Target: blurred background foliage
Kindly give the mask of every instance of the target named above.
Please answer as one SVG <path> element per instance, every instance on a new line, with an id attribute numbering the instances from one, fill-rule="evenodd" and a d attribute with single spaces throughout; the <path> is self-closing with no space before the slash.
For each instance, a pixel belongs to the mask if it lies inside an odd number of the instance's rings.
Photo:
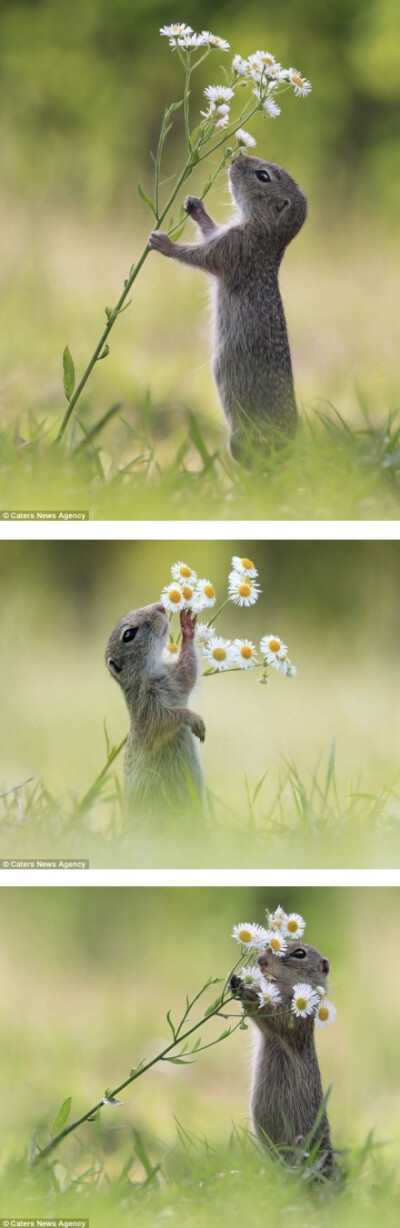
<path id="1" fill-rule="evenodd" d="M 91 212 L 123 207 L 130 211 L 134 202 L 136 173 L 149 167 L 148 151 L 156 146 L 161 111 L 178 90 L 176 58 L 158 33 L 159 26 L 178 17 L 170 0 L 61 0 L 3 0 L 0 19 L 0 127 L 4 182 L 40 206 L 49 199 L 87 205 Z M 245 6 L 240 0 L 183 0 L 178 16 L 196 29 L 209 28 L 229 39 L 233 51 L 246 54 L 260 46 L 267 46 L 284 65 L 296 65 L 313 83 L 313 93 L 305 104 L 288 97 L 278 124 L 268 124 L 268 157 L 286 161 L 305 187 L 336 213 L 342 200 L 347 211 L 351 202 L 362 202 L 363 209 L 396 215 L 400 201 L 398 122 L 400 64 L 399 13 L 397 0 L 267 0 L 248 0 Z M 212 65 L 226 58 L 216 52 L 203 69 L 204 84 L 214 76 Z M 178 153 L 171 139 L 171 159 Z"/>
<path id="2" fill-rule="evenodd" d="M 177 464 L 177 485 L 182 445 L 188 444 L 187 407 L 197 415 L 212 452 L 225 444 L 224 426 L 210 369 L 206 279 L 151 254 L 135 286 L 132 306 L 117 323 L 107 360 L 97 365 L 80 406 L 80 419 L 88 427 L 117 401 L 123 403 L 120 421 L 110 422 L 100 436 L 100 482 L 94 461 L 87 477 L 78 464 L 60 473 L 40 446 L 41 432 L 52 430 L 65 405 L 61 384 L 61 354 L 68 343 L 80 376 L 99 336 L 105 304 L 115 304 L 130 266 L 143 248 L 154 220 L 137 193 L 137 181 L 152 189 L 152 161 L 164 106 L 181 97 L 184 72 L 158 27 L 176 17 L 198 28 L 209 27 L 231 42 L 229 54 L 214 51 L 193 80 L 192 119 L 197 121 L 205 84 L 220 81 L 233 52 L 248 53 L 264 45 L 286 66 L 295 66 L 311 79 L 314 90 L 306 100 L 285 93 L 280 119 L 266 122 L 258 117 L 252 126 L 260 154 L 287 166 L 310 198 L 308 223 L 284 263 L 282 277 L 299 404 L 318 427 L 317 411 L 334 405 L 347 421 L 365 427 L 365 413 L 374 428 L 398 405 L 398 297 L 395 271 L 399 250 L 396 228 L 400 199 L 398 0 L 247 0 L 184 0 L 177 13 L 166 0 L 3 0 L 0 13 L 0 136 L 2 160 L 0 199 L 0 331 L 3 341 L 0 363 L 0 415 L 12 443 L 4 449 L 3 477 L 7 506 L 58 506 L 91 507 L 97 495 L 96 516 L 165 516 L 171 495 L 168 484 L 157 492 L 156 513 L 147 508 L 146 485 L 153 495 L 158 469 L 142 473 L 140 460 L 125 493 L 112 484 L 113 474 L 149 450 L 149 434 L 162 467 Z M 253 492 L 255 517 L 337 516 L 393 515 L 393 506 L 376 483 L 378 470 L 397 479 L 397 452 L 377 458 L 365 435 L 366 456 L 356 451 L 349 481 L 334 440 L 335 467 L 318 446 L 318 436 L 307 439 L 292 466 L 276 465 L 280 481 L 268 485 L 268 512 L 262 486 Z M 184 151 L 181 111 L 177 112 L 165 149 L 165 178 L 182 167 Z M 226 220 L 230 200 L 224 175 L 209 193 L 209 207 L 220 221 Z M 210 164 L 193 172 L 189 191 L 201 193 Z M 188 468 L 198 470 L 200 457 L 193 446 L 188 452 Z M 24 440 L 36 440 L 39 456 L 24 447 Z M 129 501 L 132 489 L 140 492 L 134 505 Z M 311 477 L 303 479 L 310 457 Z"/>
<path id="3" fill-rule="evenodd" d="M 253 789 L 264 772 L 268 775 L 257 805 L 263 815 L 288 758 L 306 778 L 327 760 L 332 739 L 336 737 L 338 794 L 359 789 L 378 794 L 395 789 L 400 735 L 397 677 L 398 669 L 399 547 L 397 542 L 135 542 L 124 541 L 18 542 L 0 544 L 0 582 L 3 595 L 0 644 L 0 669 L 7 705 L 1 716 L 1 786 L 8 789 L 32 774 L 57 795 L 86 792 L 105 762 L 104 720 L 114 746 L 127 734 L 128 722 L 124 699 L 103 662 L 108 635 L 124 612 L 158 599 L 174 561 L 184 559 L 214 582 L 220 603 L 224 598 L 232 553 L 253 557 L 259 569 L 262 594 L 254 607 L 243 611 L 229 604 L 216 624 L 219 635 L 250 637 L 256 644 L 264 633 L 281 634 L 298 669 L 298 678 L 289 681 L 272 670 L 268 687 L 258 686 L 256 671 L 204 678 L 191 700 L 206 722 L 207 737 L 201 752 L 209 789 L 237 812 L 243 839 L 247 829 L 246 774 Z M 146 851 L 135 845 L 133 855 L 156 864 L 195 864 L 176 831 L 169 851 L 148 832 Z M 236 863 L 238 857 L 228 811 L 221 832 L 223 865 Z M 39 849 L 32 820 L 26 832 L 30 856 L 53 856 L 50 838 L 43 835 Z M 362 864 L 363 810 L 362 803 L 351 849 L 352 864 Z M 388 864 L 389 856 L 377 826 L 375 864 Z M 299 844 L 284 851 L 284 864 L 295 864 L 301 854 L 301 827 L 299 823 Z M 343 864 L 334 841 L 323 850 L 329 864 Z M 200 864 L 210 864 L 207 832 L 201 845 Z M 17 851 L 8 831 L 3 857 Z M 253 866 L 255 854 L 249 843 L 245 856 Z M 85 856 L 83 835 L 74 855 Z M 101 864 L 107 863 L 108 847 L 105 840 Z M 273 854 L 266 840 L 263 858 Z M 122 759 L 116 769 L 122 778 Z"/>
<path id="4" fill-rule="evenodd" d="M 11 1154 L 22 1154 L 35 1127 L 44 1139 L 65 1096 L 73 1095 L 72 1119 L 90 1107 L 110 1087 L 116 1086 L 140 1060 L 156 1054 L 169 1031 L 164 1017 L 169 1008 L 175 1021 L 183 1013 L 186 992 L 193 997 L 210 975 L 226 978 L 239 953 L 230 936 L 234 924 L 247 918 L 263 923 L 266 907 L 300 911 L 307 921 L 306 938 L 329 958 L 331 965 L 329 994 L 338 1011 L 335 1025 L 317 1034 L 316 1040 L 325 1088 L 333 1084 L 330 1110 L 335 1146 L 362 1146 L 368 1131 L 373 1129 L 376 1142 L 385 1143 L 386 1159 L 393 1164 L 398 1143 L 398 1089 L 395 1074 L 398 1065 L 399 985 L 395 971 L 399 908 L 399 889 L 222 887 L 214 888 L 3 888 L 0 894 L 0 963 L 3 999 L 0 1027 L 1 1074 L 4 1091 L 0 1110 L 3 1162 L 6 1166 Z M 164 1065 L 149 1072 L 122 1095 L 123 1108 L 102 1110 L 99 1144 L 111 1179 L 132 1145 L 132 1127 L 170 1145 L 175 1138 L 174 1114 L 187 1130 L 205 1134 L 211 1146 L 226 1146 L 233 1125 L 248 1127 L 251 1030 L 242 1032 L 205 1053 L 190 1067 Z M 59 1150 L 59 1159 L 68 1162 L 77 1157 L 78 1169 L 87 1166 L 87 1157 L 71 1139 Z M 215 1020 L 202 1031 L 204 1044 L 220 1034 L 222 1021 Z M 85 1126 L 78 1132 L 83 1141 L 91 1142 L 94 1127 Z M 211 989 L 207 1005 L 216 996 Z"/>

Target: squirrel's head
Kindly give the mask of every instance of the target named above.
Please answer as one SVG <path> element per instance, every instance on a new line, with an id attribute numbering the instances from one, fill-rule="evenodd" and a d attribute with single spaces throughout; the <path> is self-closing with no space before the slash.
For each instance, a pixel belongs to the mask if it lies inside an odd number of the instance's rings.
<path id="1" fill-rule="evenodd" d="M 126 614 L 117 625 L 109 639 L 106 650 L 106 663 L 111 674 L 119 683 L 123 690 L 129 690 L 130 684 L 136 682 L 139 674 L 145 671 L 147 665 L 158 659 L 168 639 L 169 629 L 169 619 L 162 604 L 153 604 Z"/>
<path id="2" fill-rule="evenodd" d="M 269 948 L 259 956 L 258 963 L 263 975 L 275 983 L 281 995 L 282 1003 L 286 1006 L 290 1004 L 292 998 L 294 986 L 299 982 L 305 982 L 315 989 L 320 985 L 325 989 L 330 969 L 329 962 L 318 950 L 307 944 L 300 941 L 288 943 L 284 956 L 280 956 L 272 952 Z"/>
<path id="3" fill-rule="evenodd" d="M 265 226 L 271 238 L 276 237 L 278 248 L 284 248 L 296 235 L 305 221 L 307 210 L 307 203 L 304 194 L 295 181 L 286 170 L 275 164 L 244 154 L 238 154 L 232 161 L 229 172 L 232 197 L 244 218 L 256 220 Z"/>

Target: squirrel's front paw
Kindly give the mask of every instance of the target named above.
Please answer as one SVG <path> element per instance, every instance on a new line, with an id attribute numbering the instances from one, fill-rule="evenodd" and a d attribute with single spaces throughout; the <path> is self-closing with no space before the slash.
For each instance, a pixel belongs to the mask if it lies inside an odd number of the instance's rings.
<path id="1" fill-rule="evenodd" d="M 194 638 L 197 619 L 197 615 L 192 613 L 190 609 L 183 609 L 180 613 L 180 623 L 182 634 L 182 639 L 191 640 Z"/>
<path id="2" fill-rule="evenodd" d="M 204 207 L 201 200 L 193 196 L 187 196 L 184 202 L 184 208 L 185 212 L 195 220 L 204 214 Z"/>
<path id="3" fill-rule="evenodd" d="M 148 242 L 150 249 L 158 251 L 166 256 L 171 256 L 174 246 L 173 242 L 166 233 L 158 231 L 154 231 L 150 234 Z"/>
<path id="4" fill-rule="evenodd" d="M 206 734 L 206 731 L 204 722 L 200 716 L 194 713 L 191 722 L 191 730 L 194 735 L 202 742 L 204 742 Z"/>

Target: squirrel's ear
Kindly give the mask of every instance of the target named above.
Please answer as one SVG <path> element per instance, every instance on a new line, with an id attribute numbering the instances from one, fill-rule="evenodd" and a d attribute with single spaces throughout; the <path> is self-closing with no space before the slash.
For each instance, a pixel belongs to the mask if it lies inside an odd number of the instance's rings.
<path id="1" fill-rule="evenodd" d="M 107 664 L 110 671 L 114 676 L 118 676 L 121 672 L 121 667 L 117 665 L 113 658 L 109 657 L 107 660 Z"/>
<path id="2" fill-rule="evenodd" d="M 285 197 L 285 198 L 278 199 L 275 205 L 275 211 L 277 216 L 277 220 L 279 224 L 281 218 L 287 211 L 291 207 L 291 202 L 289 198 Z"/>

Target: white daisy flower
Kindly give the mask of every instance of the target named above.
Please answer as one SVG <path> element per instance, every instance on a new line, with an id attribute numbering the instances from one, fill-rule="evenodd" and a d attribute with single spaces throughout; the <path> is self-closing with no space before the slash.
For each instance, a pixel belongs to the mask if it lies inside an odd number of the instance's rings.
<path id="1" fill-rule="evenodd" d="M 336 1009 L 330 1001 L 326 998 L 321 1000 L 316 1010 L 315 1019 L 316 1025 L 321 1028 L 334 1022 L 337 1013 Z"/>
<path id="2" fill-rule="evenodd" d="M 270 927 L 275 930 L 282 931 L 284 926 L 287 919 L 287 915 L 281 906 L 278 906 L 274 913 L 269 916 Z"/>
<path id="3" fill-rule="evenodd" d="M 257 662 L 257 654 L 255 646 L 251 641 L 243 639 L 235 639 L 233 642 L 233 647 L 235 651 L 235 660 L 237 665 L 242 669 L 247 669 L 255 666 Z"/>
<path id="4" fill-rule="evenodd" d="M 193 32 L 191 27 L 183 23 L 172 23 L 174 24 L 163 26 L 160 30 L 160 35 L 170 38 L 181 37 L 192 34 Z"/>
<path id="5" fill-rule="evenodd" d="M 286 953 L 287 945 L 286 940 L 281 932 L 277 929 L 271 929 L 268 933 L 268 947 L 277 956 L 281 957 Z"/>
<path id="6" fill-rule="evenodd" d="M 256 147 L 256 142 L 253 136 L 241 128 L 238 128 L 235 134 L 239 145 L 246 147 Z"/>
<path id="7" fill-rule="evenodd" d="M 216 128 L 226 128 L 229 124 L 229 111 L 228 109 L 228 114 L 222 116 L 216 123 Z"/>
<path id="8" fill-rule="evenodd" d="M 226 103 L 230 102 L 234 95 L 234 91 L 229 87 L 221 85 L 216 86 L 207 86 L 204 91 L 205 96 L 209 102 L 217 104 Z"/>
<path id="9" fill-rule="evenodd" d="M 196 629 L 196 638 L 199 644 L 204 644 L 208 642 L 214 635 L 214 630 L 205 623 L 198 623 Z"/>
<path id="10" fill-rule="evenodd" d="M 170 664 L 174 662 L 179 655 L 179 646 L 170 641 L 164 648 L 162 654 L 162 660 L 166 663 Z"/>
<path id="11" fill-rule="evenodd" d="M 286 80 L 289 80 L 292 85 L 297 96 L 308 96 L 312 89 L 311 83 L 308 80 L 303 78 L 297 70 L 293 68 L 289 68 L 285 73 Z"/>
<path id="12" fill-rule="evenodd" d="M 271 52 L 265 51 L 260 51 L 260 50 L 254 53 L 254 58 L 258 60 L 263 67 L 270 68 L 281 67 L 277 63 L 275 58 Z"/>
<path id="13" fill-rule="evenodd" d="M 232 69 L 237 75 L 242 76 L 247 76 L 249 73 L 249 63 L 238 54 L 234 56 L 232 63 Z"/>
<path id="14" fill-rule="evenodd" d="M 194 583 L 197 579 L 197 574 L 189 565 L 182 561 L 180 561 L 171 565 L 171 574 L 173 579 L 179 583 L 186 582 Z"/>
<path id="15" fill-rule="evenodd" d="M 312 1014 L 319 1003 L 318 996 L 310 984 L 300 982 L 293 987 L 292 1010 L 294 1014 L 298 1017 L 304 1018 Z"/>
<path id="16" fill-rule="evenodd" d="M 272 1005 L 276 1006 L 281 1003 L 281 995 L 276 985 L 271 982 L 266 981 L 264 986 L 261 987 L 258 993 L 260 1007 L 266 1005 Z"/>
<path id="17" fill-rule="evenodd" d="M 250 949 L 263 950 L 267 944 L 268 933 L 263 927 L 257 924 L 245 922 L 238 925 L 234 926 L 231 937 L 235 939 L 239 944 Z"/>
<path id="18" fill-rule="evenodd" d="M 181 586 L 176 582 L 172 582 L 164 588 L 161 594 L 161 601 L 165 608 L 170 612 L 175 612 L 185 608 L 185 600 Z"/>
<path id="19" fill-rule="evenodd" d="M 263 108 L 270 118 L 274 118 L 278 117 L 281 113 L 281 109 L 272 97 L 267 97 L 264 101 Z"/>
<path id="20" fill-rule="evenodd" d="M 195 606 L 196 596 L 196 592 L 195 585 L 189 582 L 183 582 L 180 586 L 184 599 L 186 608 L 191 608 Z"/>
<path id="21" fill-rule="evenodd" d="M 228 670 L 234 663 L 234 655 L 233 646 L 231 641 L 214 635 L 203 648 L 203 655 L 209 662 L 211 666 L 217 670 L 222 671 Z"/>
<path id="22" fill-rule="evenodd" d="M 301 938 L 304 932 L 306 924 L 303 918 L 298 914 L 292 913 L 287 915 L 283 924 L 283 932 L 285 937 L 289 939 Z"/>
<path id="23" fill-rule="evenodd" d="M 267 663 L 276 667 L 276 663 L 283 659 L 287 651 L 287 645 L 278 636 L 271 634 L 267 634 L 260 642 L 260 649 L 264 659 L 266 659 Z"/>
<path id="24" fill-rule="evenodd" d="M 205 41 L 201 35 L 192 33 L 194 34 L 185 35 L 176 39 L 170 39 L 170 45 L 176 45 L 188 50 L 204 45 Z"/>
<path id="25" fill-rule="evenodd" d="M 241 969 L 238 974 L 243 984 L 248 985 L 255 985 L 264 987 L 265 981 L 260 968 L 256 965 L 250 965 Z"/>
<path id="26" fill-rule="evenodd" d="M 232 571 L 229 576 L 228 581 L 228 593 L 231 600 L 236 604 L 240 606 L 251 606 L 256 602 L 261 591 L 257 581 L 246 575 L 242 575 L 236 571 Z"/>
<path id="27" fill-rule="evenodd" d="M 204 578 L 196 581 L 195 590 L 195 608 L 197 612 L 215 605 L 216 601 L 216 592 L 213 585 L 208 579 Z"/>
<path id="28" fill-rule="evenodd" d="M 246 557 L 242 558 L 238 556 L 233 556 L 231 560 L 231 565 L 234 571 L 238 572 L 240 574 L 249 576 L 250 578 L 254 578 L 258 576 L 258 572 L 252 560 Z"/>
<path id="29" fill-rule="evenodd" d="M 202 31 L 202 36 L 203 41 L 213 47 L 217 47 L 219 50 L 226 51 L 230 50 L 230 44 L 224 39 L 219 36 L 213 34 L 208 31 Z"/>

